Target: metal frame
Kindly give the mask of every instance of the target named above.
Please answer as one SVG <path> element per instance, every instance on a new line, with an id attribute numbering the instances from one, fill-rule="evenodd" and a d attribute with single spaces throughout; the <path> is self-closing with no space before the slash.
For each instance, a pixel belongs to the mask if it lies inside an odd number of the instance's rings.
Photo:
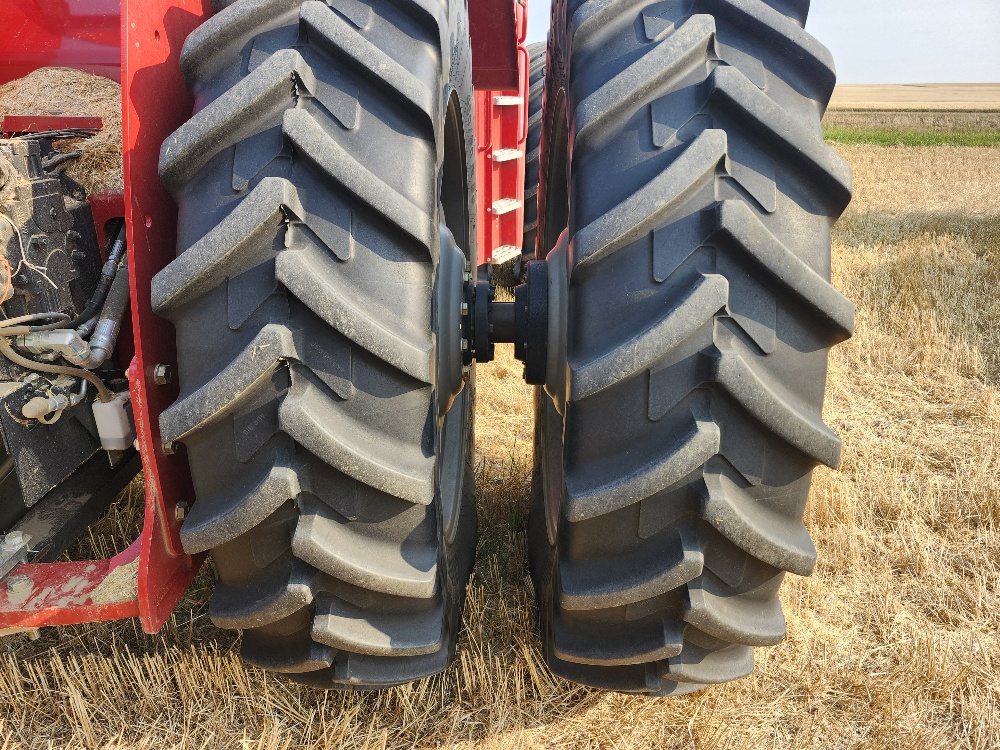
<path id="1" fill-rule="evenodd" d="M 490 7 L 490 2 L 470 4 L 473 30 L 490 34 L 489 39 L 501 41 L 490 45 L 473 36 L 473 57 L 475 90 L 475 117 L 477 166 L 478 220 L 477 227 L 480 264 L 501 263 L 520 256 L 523 241 L 525 154 L 528 127 L 527 118 L 527 99 L 529 91 L 530 57 L 525 44 L 527 32 L 527 3 L 514 0 L 512 14 L 497 13 L 488 27 L 483 20 L 477 28 L 476 17 Z M 499 51 L 508 48 L 514 53 L 514 77 L 497 75 Z M 510 1 L 506 0 L 505 8 L 511 9 Z"/>
<path id="2" fill-rule="evenodd" d="M 126 0 L 123 9 L 123 136 L 125 201 L 135 356 L 128 371 L 138 444 L 144 468 L 146 495 L 146 510 L 138 575 L 139 614 L 146 632 L 158 632 L 198 571 L 205 555 L 190 557 L 183 552 L 179 536 L 182 519 L 177 512 L 178 503 L 191 501 L 194 496 L 186 456 L 165 454 L 159 434 L 159 415 L 177 399 L 177 384 L 156 385 L 153 377 L 156 364 L 168 364 L 176 369 L 175 334 L 170 323 L 152 313 L 151 286 L 152 277 L 176 257 L 177 207 L 158 178 L 159 149 L 164 140 L 189 118 L 194 104 L 180 72 L 179 58 L 184 39 L 212 13 L 209 0 Z"/>
<path id="3" fill-rule="evenodd" d="M 36 133 L 44 133 L 48 131 L 73 130 L 87 130 L 97 132 L 103 127 L 102 119 L 98 117 L 66 116 L 23 116 L 7 115 L 0 118 L 0 136 L 6 139 L 19 134 Z"/>
<path id="4" fill-rule="evenodd" d="M 205 555 L 187 556 L 179 542 L 177 504 L 193 497 L 187 463 L 182 455 L 165 455 L 159 438 L 158 416 L 177 396 L 176 386 L 155 384 L 152 372 L 158 363 L 175 365 L 174 335 L 169 323 L 153 315 L 150 298 L 151 277 L 175 257 L 176 207 L 157 177 L 159 144 L 189 116 L 193 105 L 180 72 L 179 55 L 184 40 L 211 12 L 208 0 L 126 0 L 121 17 L 122 33 L 123 130 L 125 197 L 99 196 L 92 200 L 96 226 L 102 239 L 108 219 L 124 216 L 127 226 L 134 352 L 128 372 L 139 449 L 144 470 L 146 496 L 144 526 L 141 536 L 122 553 L 108 560 L 20 564 L 0 588 L 0 629 L 15 629 L 139 617 L 146 632 L 155 633 L 162 627 L 200 567 Z M 125 360 L 133 343 L 122 340 L 118 354 Z"/>

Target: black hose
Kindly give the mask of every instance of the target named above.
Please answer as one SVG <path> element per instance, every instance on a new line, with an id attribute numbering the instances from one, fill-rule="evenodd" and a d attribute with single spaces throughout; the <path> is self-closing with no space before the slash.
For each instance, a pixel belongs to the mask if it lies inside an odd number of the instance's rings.
<path id="1" fill-rule="evenodd" d="M 114 351 L 124 315 L 129 306 L 130 298 L 130 285 L 127 271 L 128 263 L 127 258 L 123 263 L 108 295 L 96 327 L 90 341 L 90 354 L 87 361 L 83 366 L 89 369 L 95 369 L 104 363 Z"/>
<path id="2" fill-rule="evenodd" d="M 126 247 L 125 225 L 123 221 L 107 253 L 107 261 L 103 267 L 100 279 L 91 298 L 86 304 L 83 310 L 72 320 L 61 328 L 76 328 L 88 321 L 101 311 L 117 272 L 120 259 Z"/>

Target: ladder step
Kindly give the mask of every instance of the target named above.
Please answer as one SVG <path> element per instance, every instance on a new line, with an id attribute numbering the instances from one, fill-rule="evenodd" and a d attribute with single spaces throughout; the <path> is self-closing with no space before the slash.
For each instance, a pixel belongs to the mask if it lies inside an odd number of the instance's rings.
<path id="1" fill-rule="evenodd" d="M 522 152 L 518 149 L 500 149 L 494 151 L 492 155 L 493 162 L 503 162 L 516 160 L 522 157 Z"/>
<path id="2" fill-rule="evenodd" d="M 522 206 L 522 202 L 516 199 L 506 198 L 497 201 L 492 204 L 492 211 L 493 215 L 502 215 L 518 209 Z"/>
<path id="3" fill-rule="evenodd" d="M 521 248 L 513 245 L 503 245 L 494 250 L 491 261 L 493 265 L 500 265 L 509 261 L 517 257 L 521 254 Z"/>
<path id="4" fill-rule="evenodd" d="M 494 105 L 499 106 L 517 106 L 523 104 L 523 99 L 518 96 L 496 96 L 494 99 Z"/>

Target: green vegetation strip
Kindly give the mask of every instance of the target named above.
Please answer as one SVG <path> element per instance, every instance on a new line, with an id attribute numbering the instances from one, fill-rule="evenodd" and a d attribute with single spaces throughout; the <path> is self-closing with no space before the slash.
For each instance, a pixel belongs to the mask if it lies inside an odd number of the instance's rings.
<path id="1" fill-rule="evenodd" d="M 854 128 L 832 125 L 824 127 L 824 136 L 828 141 L 844 144 L 862 144 L 886 146 L 956 146 L 979 147 L 1000 147 L 1000 130 L 963 131 L 953 132 L 865 128 Z"/>

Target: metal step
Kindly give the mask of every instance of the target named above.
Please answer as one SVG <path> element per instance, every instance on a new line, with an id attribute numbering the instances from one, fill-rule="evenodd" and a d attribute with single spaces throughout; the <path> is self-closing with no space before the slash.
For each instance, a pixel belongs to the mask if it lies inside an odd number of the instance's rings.
<path id="1" fill-rule="evenodd" d="M 493 162 L 503 162 L 515 160 L 522 158 L 522 152 L 518 149 L 500 149 L 494 151 L 492 155 Z"/>
<path id="2" fill-rule="evenodd" d="M 497 216 L 505 214 L 518 209 L 523 205 L 523 202 L 519 200 L 510 198 L 505 198 L 497 201 L 492 204 L 491 211 L 493 215 Z"/>
<path id="3" fill-rule="evenodd" d="M 513 245 L 502 245 L 504 246 L 497 247 L 493 254 L 491 261 L 493 265 L 500 265 L 509 261 L 519 256 L 521 252 L 521 248 Z"/>

